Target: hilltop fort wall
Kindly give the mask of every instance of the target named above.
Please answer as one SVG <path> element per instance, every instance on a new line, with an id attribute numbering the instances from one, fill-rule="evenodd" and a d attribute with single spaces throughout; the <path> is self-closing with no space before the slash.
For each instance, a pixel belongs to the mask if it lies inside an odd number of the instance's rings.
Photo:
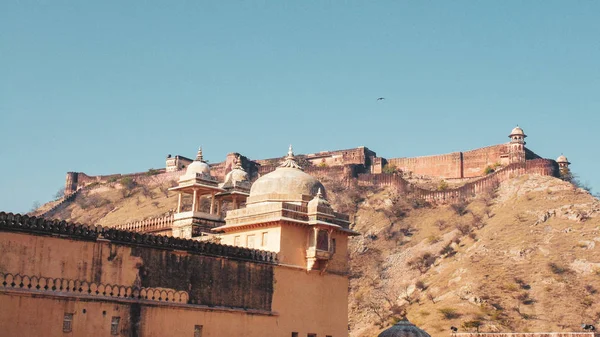
<path id="1" fill-rule="evenodd" d="M 444 177 L 462 177 L 462 154 L 459 152 L 442 155 L 428 156 L 409 158 L 396 158 L 388 159 L 387 163 L 394 166 L 398 169 L 418 175 L 422 175 Z"/>
<path id="2" fill-rule="evenodd" d="M 469 182 L 458 188 L 439 191 L 423 189 L 413 185 L 398 174 L 359 174 L 357 179 L 360 185 L 381 186 L 393 186 L 406 193 L 412 193 L 415 197 L 423 199 L 430 202 L 449 202 L 466 198 L 470 198 L 481 192 L 492 189 L 502 182 L 518 176 L 527 174 L 551 176 L 558 176 L 559 169 L 558 165 L 554 160 L 542 159 L 535 159 L 520 163 L 513 163 L 479 179 Z"/>
<path id="3" fill-rule="evenodd" d="M 468 151 L 417 157 L 401 157 L 387 159 L 379 156 L 373 151 L 363 146 L 351 149 L 328 151 L 295 156 L 297 161 L 307 173 L 319 177 L 336 178 L 343 181 L 356 178 L 362 183 L 372 181 L 377 184 L 392 179 L 395 185 L 403 186 L 409 183 L 404 180 L 399 182 L 400 176 L 391 176 L 384 174 L 399 170 L 411 180 L 420 179 L 426 182 L 435 179 L 451 180 L 455 184 L 467 184 L 462 187 L 463 193 L 455 189 L 459 195 L 464 195 L 479 189 L 478 185 L 496 177 L 502 177 L 503 172 L 510 172 L 510 175 L 531 173 L 558 176 L 557 164 L 554 160 L 544 159 L 526 147 L 524 140 L 526 136 L 521 128 L 517 127 L 510 132 L 511 142 L 479 148 Z M 237 161 L 241 160 L 242 167 L 248 172 L 249 178 L 253 180 L 276 169 L 284 158 L 275 158 L 252 160 L 238 153 L 229 153 L 223 162 L 210 164 L 211 175 L 221 182 Z M 142 180 L 147 173 L 138 173 L 126 175 L 89 176 L 83 173 L 69 172 L 66 180 L 65 195 L 69 195 L 94 182 L 105 182 L 130 177 Z M 152 173 L 159 173 L 155 179 L 174 179 L 181 174 L 191 159 L 185 157 L 168 155 L 165 169 Z M 446 199 L 448 193 L 437 193 L 433 198 L 431 192 L 423 188 L 422 195 L 427 198 Z M 493 175 L 485 176 L 495 171 Z"/>

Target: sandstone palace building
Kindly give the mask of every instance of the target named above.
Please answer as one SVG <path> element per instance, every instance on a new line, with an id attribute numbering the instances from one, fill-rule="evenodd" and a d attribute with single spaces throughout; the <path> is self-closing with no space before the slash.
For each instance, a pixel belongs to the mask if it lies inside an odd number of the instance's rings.
<path id="1" fill-rule="evenodd" d="M 158 235 L 131 230 L 80 225 L 0 212 L 0 335 L 4 337 L 31 336 L 190 336 L 198 337 L 219 336 L 347 336 L 348 237 L 355 235 L 348 216 L 334 211 L 327 201 L 323 185 L 297 165 L 290 147 L 289 154 L 278 168 L 249 185 L 244 169 L 238 164 L 229 172 L 224 182 L 218 183 L 200 154 L 187 166 L 173 190 L 180 195 L 175 221 Z M 182 195 L 190 195 L 194 199 L 190 209 L 182 209 Z M 208 197 L 211 203 L 208 211 L 199 210 L 200 197 Z M 224 202 L 233 205 L 224 218 L 218 213 Z"/>

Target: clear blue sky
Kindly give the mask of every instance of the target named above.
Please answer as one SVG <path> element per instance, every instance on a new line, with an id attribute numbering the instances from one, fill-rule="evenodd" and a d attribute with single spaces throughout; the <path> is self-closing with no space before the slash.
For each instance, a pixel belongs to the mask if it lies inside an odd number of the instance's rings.
<path id="1" fill-rule="evenodd" d="M 127 173 L 163 167 L 166 154 L 194 155 L 199 144 L 204 146 L 206 158 L 213 162 L 222 161 L 228 152 L 238 151 L 254 159 L 285 155 L 289 142 L 299 154 L 365 145 L 385 157 L 417 156 L 472 149 L 508 141 L 507 135 L 517 123 L 528 133 L 528 147 L 544 157 L 555 158 L 563 152 L 573 164 L 573 171 L 600 193 L 599 155 L 600 95 L 600 1 L 110 1 L 3 1 L 0 7 L 0 210 L 27 212 L 34 201 L 47 202 L 64 183 L 66 171 L 80 171 L 90 174 Z"/>

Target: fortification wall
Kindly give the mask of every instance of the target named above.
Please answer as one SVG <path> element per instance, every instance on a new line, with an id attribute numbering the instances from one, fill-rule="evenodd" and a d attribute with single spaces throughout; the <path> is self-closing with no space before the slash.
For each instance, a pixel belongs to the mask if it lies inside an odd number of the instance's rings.
<path id="1" fill-rule="evenodd" d="M 489 166 L 491 167 L 497 164 L 504 165 L 508 165 L 508 148 L 507 144 L 499 144 L 464 152 L 462 153 L 463 163 L 462 162 L 463 170 L 463 177 L 467 178 L 483 176 L 485 168 Z"/>
<path id="2" fill-rule="evenodd" d="M 458 177 L 462 177 L 462 157 L 460 151 L 448 154 L 408 158 L 396 158 L 388 159 L 388 164 L 393 165 L 397 168 L 403 171 L 409 171 L 417 175 L 437 176 L 445 178 Z"/>
<path id="3" fill-rule="evenodd" d="M 65 189 L 65 195 L 69 195 L 73 193 L 77 190 L 94 183 L 100 183 L 117 182 L 122 179 L 128 177 L 133 179 L 139 183 L 148 183 L 152 182 L 156 183 L 160 183 L 172 180 L 178 179 L 180 175 L 186 171 L 172 171 L 166 172 L 165 168 L 160 170 L 156 170 L 156 174 L 150 174 L 147 172 L 142 172 L 126 174 L 118 174 L 106 175 L 90 176 L 82 172 L 68 172 L 67 175 Z"/>
<path id="4" fill-rule="evenodd" d="M 507 166 L 477 180 L 470 182 L 456 189 L 449 189 L 442 191 L 436 191 L 428 190 L 414 186 L 397 174 L 359 174 L 357 179 L 360 185 L 390 186 L 394 186 L 404 193 L 409 192 L 413 193 L 415 197 L 423 199 L 430 202 L 437 202 L 441 203 L 450 202 L 464 198 L 471 198 L 478 194 L 496 187 L 500 183 L 507 180 L 521 175 L 528 174 L 552 176 L 558 177 L 559 171 L 558 165 L 554 160 L 542 159 L 537 159 L 519 163 L 515 163 Z"/>

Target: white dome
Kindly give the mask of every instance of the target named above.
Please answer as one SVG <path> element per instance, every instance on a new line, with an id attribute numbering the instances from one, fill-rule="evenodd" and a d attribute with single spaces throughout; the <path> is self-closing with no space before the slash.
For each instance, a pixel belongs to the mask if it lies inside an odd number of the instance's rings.
<path id="1" fill-rule="evenodd" d="M 197 173 L 200 174 L 206 175 L 210 175 L 210 168 L 208 164 L 204 162 L 198 161 L 194 161 L 187 167 L 186 174 L 187 175 L 192 175 Z"/>
<path id="2" fill-rule="evenodd" d="M 325 188 L 316 178 L 302 171 L 302 170 L 294 160 L 291 146 L 284 163 L 274 171 L 263 176 L 253 183 L 249 194 L 248 204 L 256 202 L 269 201 L 299 202 L 311 200 L 320 190 L 325 198 Z"/>
<path id="3" fill-rule="evenodd" d="M 510 136 L 520 135 L 525 136 L 523 129 L 521 127 L 517 126 L 518 127 L 513 128 L 511 132 Z"/>
<path id="4" fill-rule="evenodd" d="M 558 163 L 568 163 L 568 159 L 563 155 L 562 155 L 558 157 L 556 161 Z"/>
<path id="5" fill-rule="evenodd" d="M 325 190 L 324 187 L 317 179 L 297 168 L 278 167 L 275 171 L 267 174 L 255 181 L 252 186 L 250 192 L 250 197 L 265 196 L 272 194 L 296 196 L 308 196 L 312 197 L 316 195 L 319 190 L 324 194 Z"/>
<path id="6" fill-rule="evenodd" d="M 191 163 L 188 166 L 186 171 L 185 176 L 195 176 L 196 174 L 207 175 L 205 176 L 210 176 L 210 167 L 203 159 L 202 148 L 200 147 L 198 151 L 196 159 Z"/>

